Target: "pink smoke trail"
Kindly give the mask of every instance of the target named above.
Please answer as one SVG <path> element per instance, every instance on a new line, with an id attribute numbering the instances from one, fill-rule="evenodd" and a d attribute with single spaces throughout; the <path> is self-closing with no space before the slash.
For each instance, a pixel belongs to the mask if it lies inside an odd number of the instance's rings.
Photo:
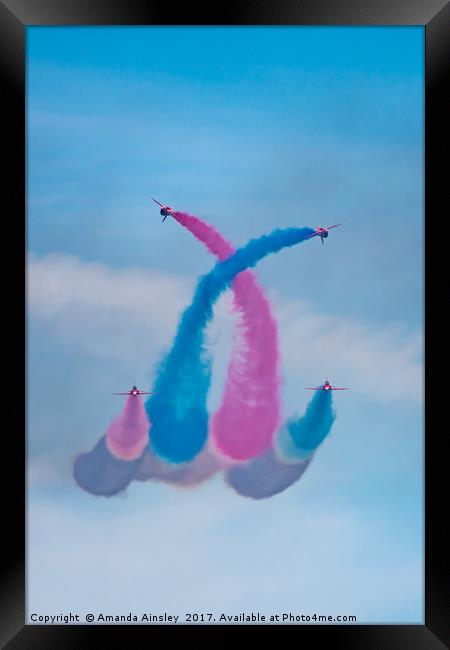
<path id="1" fill-rule="evenodd" d="M 168 463 L 158 458 L 148 450 L 142 455 L 142 461 L 133 478 L 136 481 L 141 481 L 152 480 L 167 483 L 181 487 L 196 487 L 210 478 L 222 469 L 222 465 L 218 458 L 212 455 L 206 447 L 196 457 L 193 461 L 179 464 Z"/>
<path id="2" fill-rule="evenodd" d="M 270 304 L 250 271 L 244 271 L 237 276 L 233 283 L 235 311 L 239 314 L 238 328 L 234 343 L 221 405 L 210 421 L 210 443 L 220 453 L 235 460 L 247 460 L 261 453 L 271 445 L 274 434 L 280 421 L 280 384 L 278 370 L 279 359 L 277 325 L 271 313 Z M 180 212 L 174 212 L 175 219 L 186 228 L 220 260 L 224 260 L 235 252 L 234 248 L 211 226 L 194 216 Z"/>
<path id="3" fill-rule="evenodd" d="M 126 400 L 124 408 L 120 416 L 112 422 L 106 433 L 106 446 L 112 455 L 122 460 L 134 460 L 140 456 L 148 443 L 149 429 L 151 425 L 147 416 L 142 398 L 138 395 L 129 395 Z"/>

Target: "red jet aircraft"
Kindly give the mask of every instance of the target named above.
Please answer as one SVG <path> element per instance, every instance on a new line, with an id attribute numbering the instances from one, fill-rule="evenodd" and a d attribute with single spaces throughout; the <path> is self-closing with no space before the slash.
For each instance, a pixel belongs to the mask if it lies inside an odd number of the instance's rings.
<path id="1" fill-rule="evenodd" d="M 160 215 L 164 217 L 162 221 L 164 222 L 168 215 L 173 216 L 174 216 L 174 209 L 169 206 L 166 206 L 162 204 L 158 201 L 151 197 L 154 202 L 158 204 L 161 208 L 160 211 Z"/>
<path id="2" fill-rule="evenodd" d="M 339 226 L 343 224 L 336 224 L 336 225 L 325 227 L 318 226 L 313 234 L 309 235 L 306 239 L 311 238 L 315 236 L 319 236 L 321 239 L 323 245 L 324 243 L 324 238 L 328 238 L 328 231 L 333 228 L 334 228 Z"/>
<path id="3" fill-rule="evenodd" d="M 131 390 L 127 392 L 117 393 L 112 393 L 115 395 L 133 395 L 131 396 L 144 395 L 153 394 L 155 393 L 147 392 L 143 392 L 141 391 L 134 385 Z"/>
<path id="4" fill-rule="evenodd" d="M 350 390 L 347 388 L 342 388 L 331 386 L 327 378 L 324 384 L 318 387 L 312 388 L 306 388 L 304 389 L 311 390 L 318 390 L 316 391 L 322 390 L 326 391 L 333 390 Z"/>

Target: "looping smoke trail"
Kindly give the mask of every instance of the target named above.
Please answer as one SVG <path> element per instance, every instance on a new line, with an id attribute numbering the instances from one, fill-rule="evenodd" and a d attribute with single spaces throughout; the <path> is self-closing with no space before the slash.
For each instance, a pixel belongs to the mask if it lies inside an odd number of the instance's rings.
<path id="1" fill-rule="evenodd" d="M 201 450 L 206 442 L 208 430 L 208 417 L 206 409 L 206 398 L 210 382 L 211 368 L 210 359 L 206 356 L 204 344 L 204 330 L 212 315 L 212 307 L 222 293 L 231 283 L 237 274 L 255 265 L 266 256 L 302 242 L 315 231 L 311 228 L 290 228 L 276 231 L 249 242 L 224 261 L 217 263 L 210 273 L 200 278 L 191 304 L 182 315 L 172 348 L 158 369 L 155 386 L 156 395 L 152 396 L 146 403 L 147 412 L 152 425 L 151 447 L 156 454 L 169 462 L 178 463 L 192 460 Z"/>
<path id="2" fill-rule="evenodd" d="M 277 325 L 271 313 L 270 305 L 262 289 L 257 283 L 252 272 L 244 271 L 235 278 L 232 284 L 234 295 L 235 311 L 238 315 L 237 331 L 239 336 L 234 338 L 233 348 L 227 374 L 227 378 L 221 404 L 209 423 L 213 445 L 224 455 L 237 460 L 245 460 L 259 454 L 269 447 L 280 419 L 280 383 L 278 373 L 279 355 L 278 348 Z M 175 219 L 205 245 L 209 251 L 223 261 L 236 251 L 214 228 L 197 217 L 181 212 L 174 212 Z"/>
<path id="3" fill-rule="evenodd" d="M 129 395 L 126 400 L 123 410 L 120 416 L 114 420 L 108 429 L 106 435 L 106 445 L 111 454 L 122 460 L 133 460 L 141 455 L 148 443 L 148 434 L 151 424 L 148 420 L 143 401 L 140 395 Z"/>
<path id="4" fill-rule="evenodd" d="M 277 434 L 274 448 L 244 464 L 232 467 L 225 472 L 225 480 L 238 494 L 255 499 L 261 499 L 273 496 L 285 490 L 298 480 L 306 470 L 311 462 L 316 451 L 331 429 L 335 417 L 332 407 L 332 399 L 331 392 L 318 391 L 309 404 L 303 417 L 290 419 Z"/>

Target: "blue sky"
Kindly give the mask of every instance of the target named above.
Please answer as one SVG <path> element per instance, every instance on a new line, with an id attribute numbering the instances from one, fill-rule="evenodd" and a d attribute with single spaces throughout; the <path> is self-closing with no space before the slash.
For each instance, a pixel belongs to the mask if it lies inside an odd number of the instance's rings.
<path id="1" fill-rule="evenodd" d="M 131 586 L 145 566 L 151 584 L 178 584 L 177 602 L 222 607 L 252 609 L 272 606 L 257 584 L 266 577 L 279 591 L 274 607 L 332 609 L 343 603 L 364 622 L 422 622 L 422 569 L 423 79 L 423 28 L 140 28 L 31 28 L 27 30 L 28 231 L 29 545 L 29 608 L 57 608 L 63 574 L 75 587 L 64 599 L 68 608 L 86 607 L 94 583 L 100 608 L 109 564 L 131 548 L 138 558 L 114 577 L 121 593 L 110 607 L 132 607 Z M 151 386 L 154 365 L 172 339 L 179 313 L 190 299 L 197 276 L 211 268 L 212 259 L 170 218 L 162 225 L 149 195 L 207 219 L 237 245 L 276 227 L 342 223 L 323 247 L 316 240 L 263 261 L 256 272 L 272 300 L 279 323 L 283 363 L 283 398 L 286 417 L 307 405 L 302 387 L 330 379 L 353 390 L 337 398 L 338 417 L 331 435 L 299 484 L 269 503 L 254 504 L 229 493 L 219 479 L 188 494 L 157 485 L 130 486 L 126 500 L 98 500 L 78 492 L 70 479 L 70 459 L 96 442 L 120 408 L 110 393 L 137 382 Z M 214 328 L 219 333 L 210 406 L 219 399 L 232 329 L 225 296 L 218 305 Z M 169 538 L 187 535 L 182 555 L 200 568 L 194 576 L 175 561 L 170 578 L 146 557 L 161 552 L 164 566 L 171 562 Z M 230 565 L 216 561 L 231 546 L 248 559 L 219 598 L 215 584 L 229 578 Z M 140 599 L 156 605 L 170 601 L 172 589 L 159 589 L 159 601 L 139 578 Z M 83 540 L 94 525 L 98 549 L 83 551 Z M 287 540 L 273 539 L 270 521 L 275 515 Z M 255 539 L 263 546 L 260 559 L 249 560 Z M 295 569 L 280 558 L 300 550 Z M 89 564 L 89 578 L 79 578 L 79 563 Z M 134 541 L 148 525 L 145 544 Z M 57 546 L 59 562 L 52 563 L 50 550 Z M 209 554 L 205 540 L 217 547 L 217 555 Z M 266 558 L 277 557 L 276 572 Z M 318 565 L 311 572 L 310 552 Z M 118 547 L 106 541 L 116 534 Z M 41 516 L 49 526 L 37 526 Z"/>

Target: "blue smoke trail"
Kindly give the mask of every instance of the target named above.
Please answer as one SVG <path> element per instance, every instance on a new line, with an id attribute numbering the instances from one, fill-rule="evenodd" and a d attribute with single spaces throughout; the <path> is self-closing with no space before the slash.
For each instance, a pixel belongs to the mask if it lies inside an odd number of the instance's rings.
<path id="1" fill-rule="evenodd" d="M 127 488 L 145 458 L 142 454 L 139 458 L 129 461 L 122 460 L 112 455 L 106 444 L 106 438 L 104 435 L 90 452 L 79 454 L 74 462 L 73 469 L 73 476 L 78 485 L 84 490 L 94 495 L 111 496 L 118 494 Z"/>
<path id="2" fill-rule="evenodd" d="M 266 256 L 302 242 L 315 232 L 312 228 L 289 228 L 282 230 L 278 229 L 269 234 L 250 241 L 225 260 L 216 264 L 208 274 L 200 278 L 191 304 L 182 315 L 172 348 L 158 368 L 154 388 L 157 393 L 146 401 L 147 414 L 152 422 L 150 444 L 155 454 L 169 462 L 178 463 L 192 460 L 201 450 L 206 442 L 208 431 L 208 416 L 206 408 L 206 400 L 211 377 L 211 361 L 208 357 L 204 345 L 204 331 L 213 314 L 213 306 L 224 290 L 230 285 L 237 274 L 255 265 Z"/>
<path id="3" fill-rule="evenodd" d="M 274 446 L 264 453 L 248 462 L 231 467 L 225 473 L 225 479 L 228 485 L 236 492 L 242 496 L 254 499 L 265 499 L 281 493 L 300 479 L 311 463 L 316 451 L 330 431 L 335 418 L 332 406 L 332 399 L 331 392 L 318 391 L 310 402 L 304 415 L 299 418 L 290 418 L 277 434 Z"/>
<path id="4" fill-rule="evenodd" d="M 286 462 L 303 461 L 310 458 L 329 433 L 336 416 L 332 407 L 332 391 L 320 391 L 316 393 L 308 405 L 305 414 L 300 418 L 291 418 L 277 434 L 275 448 L 280 458 Z"/>
<path id="5" fill-rule="evenodd" d="M 273 446 L 263 454 L 250 460 L 246 463 L 239 463 L 225 471 L 224 476 L 226 483 L 239 495 L 253 499 L 264 499 L 272 497 L 282 492 L 299 480 L 307 469 L 312 459 L 307 460 L 303 462 L 289 463 L 282 462 L 276 455 Z"/>

